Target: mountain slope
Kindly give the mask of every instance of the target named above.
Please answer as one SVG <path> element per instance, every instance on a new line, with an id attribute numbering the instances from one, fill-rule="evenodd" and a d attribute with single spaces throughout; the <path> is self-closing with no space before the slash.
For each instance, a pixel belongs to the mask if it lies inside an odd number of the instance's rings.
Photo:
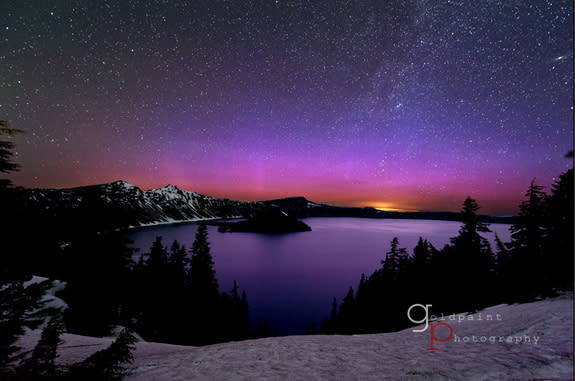
<path id="1" fill-rule="evenodd" d="M 6 211 L 7 216 L 15 221 L 19 220 L 24 224 L 32 220 L 47 226 L 56 227 L 61 231 L 78 231 L 119 229 L 161 223 L 251 216 L 266 209 L 279 208 L 292 217 L 298 218 L 313 217 L 349 217 L 459 220 L 459 213 L 443 212 L 387 212 L 368 207 L 342 207 L 308 201 L 303 197 L 295 197 L 259 202 L 244 202 L 217 198 L 179 189 L 171 184 L 159 189 L 143 190 L 124 181 L 116 181 L 112 183 L 65 189 L 34 189 L 18 188 L 13 193 L 15 199 L 10 201 L 10 212 Z M 508 218 L 480 216 L 480 220 L 488 222 L 510 223 Z"/>
<path id="2" fill-rule="evenodd" d="M 80 223 L 100 229 L 124 228 L 155 223 L 237 217 L 252 213 L 255 210 L 262 207 L 262 203 L 233 201 L 226 199 L 220 199 L 188 191 L 181 190 L 172 185 L 157 189 L 145 190 L 123 181 L 117 181 L 112 183 L 67 189 L 21 189 L 18 195 L 23 212 L 34 218 L 44 218 L 52 223 L 65 225 Z"/>
<path id="3" fill-rule="evenodd" d="M 100 230 L 124 228 L 162 223 L 251 216 L 264 210 L 280 208 L 291 216 L 297 218 L 316 216 L 383 217 L 383 212 L 370 208 L 349 208 L 313 203 L 302 197 L 295 197 L 259 202 L 244 202 L 217 198 L 179 189 L 171 184 L 159 189 L 143 190 L 122 180 L 111 183 L 65 189 L 33 189 L 19 188 L 15 195 L 17 199 L 13 204 L 19 208 L 15 214 L 36 220 L 43 219 L 48 223 L 76 229 L 78 224 Z"/>
<path id="4" fill-rule="evenodd" d="M 198 347 L 189 347 L 143 342 L 137 343 L 133 373 L 127 380 L 203 380 L 207 379 L 228 380 L 276 380 L 280 379 L 301 380 L 455 380 L 533 380 L 538 379 L 571 380 L 573 376 L 573 293 L 556 298 L 525 304 L 495 306 L 471 315 L 475 319 L 452 323 L 453 333 L 460 339 L 436 344 L 438 351 L 428 351 L 430 332 L 414 333 L 412 328 L 393 333 L 349 336 L 298 336 L 271 338 Z M 100 339 L 64 334 L 65 343 L 60 347 L 59 362 L 65 364 L 80 360 L 109 344 L 112 339 Z M 34 332 L 25 337 L 23 346 L 29 348 L 40 333 Z M 497 342 L 489 343 L 490 337 L 496 337 Z M 488 314 L 494 317 L 492 321 L 485 320 Z M 472 342 L 472 336 L 477 337 L 478 343 Z M 499 343 L 499 337 L 504 337 L 505 341 Z M 437 336 L 446 337 L 437 330 Z M 484 336 L 488 341 L 480 342 Z M 513 342 L 506 342 L 509 336 Z M 531 338 L 528 344 L 525 337 Z M 463 343 L 465 337 L 470 339 Z"/>

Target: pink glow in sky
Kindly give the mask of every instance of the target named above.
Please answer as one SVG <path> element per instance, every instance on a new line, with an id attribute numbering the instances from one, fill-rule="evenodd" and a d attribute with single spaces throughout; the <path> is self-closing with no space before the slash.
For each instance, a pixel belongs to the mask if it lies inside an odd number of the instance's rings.
<path id="1" fill-rule="evenodd" d="M 563 157 L 573 146 L 573 1 L 563 0 L 541 3 L 480 0 L 469 2 L 426 1 L 346 2 L 301 1 L 255 2 L 213 0 L 188 2 L 146 2 L 135 8 L 130 2 L 41 2 L 8 6 L 0 21 L 0 90 L 0 118 L 27 132 L 16 141 L 22 171 L 11 176 L 15 184 L 30 187 L 69 187 L 108 182 L 122 179 L 144 188 L 173 184 L 185 189 L 230 199 L 257 200 L 300 195 L 316 202 L 406 210 L 458 211 L 467 195 L 477 199 L 483 213 L 513 215 L 532 179 L 547 187 L 574 162 Z"/>

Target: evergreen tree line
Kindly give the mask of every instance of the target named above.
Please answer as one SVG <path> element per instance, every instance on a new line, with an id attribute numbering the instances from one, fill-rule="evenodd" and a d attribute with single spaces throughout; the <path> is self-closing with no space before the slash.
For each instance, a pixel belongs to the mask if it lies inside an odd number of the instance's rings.
<path id="1" fill-rule="evenodd" d="M 26 230 L 22 228 L 33 224 L 0 217 L 0 380 L 91 380 L 114 381 L 123 379 L 129 372 L 129 366 L 133 359 L 132 353 L 134 349 L 135 338 L 128 329 L 123 330 L 115 341 L 107 348 L 96 353 L 84 360 L 68 366 L 57 366 L 55 362 L 61 335 L 64 330 L 63 316 L 60 310 L 46 307 L 43 298 L 52 285 L 51 281 L 30 284 L 31 277 L 29 269 L 51 269 L 49 259 L 56 259 L 51 254 L 58 252 L 58 241 L 49 233 L 53 232 L 49 226 Z M 23 132 L 10 127 L 6 121 L 0 120 L 0 173 L 9 173 L 19 169 L 19 165 L 12 161 L 14 143 L 7 138 Z M 7 216 L 18 217 L 13 212 L 14 202 L 12 183 L 6 179 L 0 179 L 0 210 Z M 29 329 L 34 329 L 43 327 L 40 339 L 30 353 L 23 352 L 16 342 Z M 34 240 L 26 239 L 31 232 L 38 232 Z M 32 251 L 33 255 L 21 255 Z"/>
<path id="2" fill-rule="evenodd" d="M 219 293 L 205 226 L 200 226 L 189 257 L 186 248 L 174 242 L 169 250 L 162 245 L 160 236 L 154 243 L 149 253 L 144 254 L 138 262 L 132 261 L 135 251 L 122 233 L 96 234 L 82 221 L 77 221 L 70 240 L 60 241 L 63 233 L 43 219 L 31 221 L 20 218 L 17 209 L 18 192 L 8 180 L 0 180 L 0 210 L 11 218 L 0 218 L 0 379 L 13 380 L 29 379 L 52 380 L 119 380 L 129 373 L 136 338 L 130 329 L 139 329 L 147 340 L 190 344 L 202 344 L 247 338 L 249 334 L 248 304 L 245 292 L 240 295 L 236 282 L 229 293 Z M 65 367 L 56 365 L 57 352 L 63 331 L 100 336 L 110 334 L 110 328 L 118 325 L 125 327 L 111 346 L 94 354 L 83 361 Z M 59 296 L 65 299 L 69 307 L 64 312 L 44 307 L 43 297 L 52 286 L 52 282 L 27 284 L 33 274 L 66 281 L 66 289 Z M 12 161 L 13 141 L 0 139 L 0 172 L 7 173 L 18 170 L 19 166 Z M 30 352 L 23 352 L 17 343 L 27 329 L 42 329 L 40 340 Z M 10 128 L 6 122 L 0 120 L 0 136 L 14 136 L 22 131 Z M 262 335 L 261 327 L 254 335 Z"/>
<path id="3" fill-rule="evenodd" d="M 334 297 L 330 314 L 321 323 L 319 332 L 325 334 L 342 334 L 388 332 L 402 329 L 411 325 L 405 312 L 413 304 L 432 304 L 433 314 L 471 312 L 490 305 L 502 303 L 527 302 L 536 298 L 555 295 L 558 290 L 573 290 L 574 247 L 573 198 L 573 168 L 561 175 L 552 186 L 550 194 L 546 194 L 541 187 L 532 182 L 520 205 L 516 223 L 511 226 L 511 242 L 503 243 L 496 234 L 496 247 L 494 252 L 487 240 L 480 234 L 490 232 L 488 225 L 479 222 L 476 212 L 480 209 L 475 200 L 468 198 L 464 202 L 461 214 L 462 224 L 457 236 L 450 239 L 450 244 L 439 250 L 421 236 L 411 255 L 405 248 L 401 248 L 397 237 L 393 238 L 389 249 L 381 263 L 381 267 L 369 276 L 362 275 L 356 292 L 351 286 L 340 305 Z M 317 333 L 313 326 L 308 332 Z"/>
<path id="4" fill-rule="evenodd" d="M 169 250 L 162 243 L 162 237 L 157 237 L 148 253 L 143 254 L 137 262 L 132 260 L 135 250 L 127 245 L 128 241 L 121 234 L 79 239 L 63 249 L 61 264 L 66 264 L 55 277 L 67 280 L 66 288 L 59 296 L 67 302 L 68 308 L 63 312 L 45 308 L 42 299 L 52 285 L 50 281 L 29 285 L 25 283 L 31 277 L 20 272 L 5 272 L 0 280 L 0 379 L 14 380 L 25 379 L 68 380 L 119 380 L 129 373 L 135 339 L 131 332 L 136 331 L 148 341 L 198 345 L 250 338 L 247 296 L 241 291 L 235 281 L 229 293 L 219 291 L 209 247 L 206 225 L 200 225 L 189 256 L 185 247 L 174 241 Z M 126 327 L 110 347 L 91 356 L 85 360 L 67 367 L 56 366 L 57 349 L 63 332 L 97 336 L 109 335 L 111 327 L 118 326 Z M 42 336 L 32 351 L 23 354 L 16 344 L 27 328 L 42 328 Z M 259 324 L 253 337 L 270 336 L 269 327 Z"/>
<path id="5" fill-rule="evenodd" d="M 52 281 L 29 284 L 25 284 L 25 278 L 21 279 L 14 278 L 10 279 L 1 278 L 0 286 L 0 380 L 50 380 L 55 381 L 90 380 L 115 381 L 120 380 L 130 373 L 130 365 L 133 360 L 133 353 L 136 338 L 129 330 L 124 329 L 110 346 L 93 354 L 84 360 L 67 366 L 57 365 L 58 347 L 61 343 L 61 336 L 65 327 L 61 311 L 46 307 L 43 298 L 48 289 L 52 287 Z M 35 329 L 43 326 L 40 338 L 34 348 L 28 352 L 23 352 L 16 341 L 25 333 L 25 329 Z"/>
<path id="6" fill-rule="evenodd" d="M 79 221 L 71 242 L 60 242 L 57 227 L 25 221 L 0 220 L 0 379 L 85 379 L 112 380 L 121 379 L 129 369 L 135 338 L 125 329 L 112 346 L 69 368 L 55 367 L 56 349 L 65 326 L 69 332 L 99 336 L 108 334 L 110 326 L 121 325 L 135 330 L 148 340 L 198 345 L 246 338 L 250 335 L 246 293 L 240 294 L 236 282 L 230 293 L 220 293 L 214 270 L 205 226 L 200 226 L 190 252 L 176 241 L 167 249 L 158 237 L 148 252 L 134 262 L 134 251 L 122 234 L 93 234 L 84 229 L 84 221 Z M 411 256 L 395 237 L 380 269 L 368 277 L 363 274 L 356 292 L 351 288 L 341 304 L 334 298 L 331 314 L 320 325 L 320 333 L 355 333 L 391 331 L 407 327 L 406 309 L 414 303 L 433 304 L 435 314 L 468 311 L 503 302 L 521 302 L 573 287 L 573 169 L 560 176 L 548 195 L 533 182 L 520 206 L 520 213 L 511 230 L 512 242 L 504 243 L 497 238 L 496 252 L 480 234 L 489 231 L 488 226 L 479 222 L 476 213 L 479 208 L 474 199 L 465 199 L 462 215 L 462 228 L 449 244 L 439 251 L 421 237 Z M 49 284 L 23 286 L 32 274 L 67 281 L 67 287 L 62 296 L 69 306 L 63 317 L 42 307 L 41 300 Z M 33 351 L 22 356 L 15 343 L 27 328 L 37 328 L 43 325 L 42 336 Z M 12 141 L 0 139 L 0 173 L 7 173 L 19 169 L 12 159 Z M 0 209 L 13 217 L 13 192 L 9 181 L 0 179 Z M 0 136 L 21 133 L 0 120 Z M 254 337 L 270 336 L 270 327 L 259 323 Z"/>
<path id="7" fill-rule="evenodd" d="M 168 249 L 162 242 L 162 237 L 157 237 L 148 252 L 141 255 L 138 261 L 133 260 L 135 250 L 127 245 L 127 240 L 120 234 L 107 236 L 98 240 L 83 240 L 72 244 L 64 250 L 69 269 L 65 270 L 68 285 L 61 297 L 70 305 L 65 315 L 67 326 L 71 332 L 95 336 L 106 335 L 112 325 L 127 326 L 140 334 L 145 340 L 178 344 L 201 345 L 249 338 L 249 327 L 248 304 L 245 290 L 241 294 L 236 281 L 230 291 L 220 293 L 209 245 L 206 225 L 199 225 L 193 245 L 189 251 L 175 240 Z"/>

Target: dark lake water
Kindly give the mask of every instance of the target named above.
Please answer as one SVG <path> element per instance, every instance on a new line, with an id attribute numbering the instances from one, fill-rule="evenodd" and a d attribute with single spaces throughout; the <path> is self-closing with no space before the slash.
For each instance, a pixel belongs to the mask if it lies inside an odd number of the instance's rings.
<path id="1" fill-rule="evenodd" d="M 428 239 L 438 250 L 448 243 L 450 237 L 456 236 L 461 223 L 448 221 L 345 218 L 309 218 L 304 220 L 312 228 L 311 232 L 268 235 L 253 233 L 219 233 L 216 227 L 208 226 L 209 241 L 221 292 L 230 290 L 235 279 L 240 288 L 246 290 L 252 323 L 259 319 L 267 323 L 281 335 L 305 333 L 305 328 L 313 322 L 317 325 L 329 313 L 333 296 L 337 297 L 339 304 L 350 286 L 356 289 L 362 273 L 369 275 L 380 266 L 394 236 L 398 236 L 400 247 L 406 247 L 411 255 L 419 236 Z M 130 232 L 129 236 L 142 252 L 147 252 L 156 236 L 162 236 L 164 245 L 168 246 L 176 239 L 190 249 L 198 226 L 195 222 L 147 227 Z M 491 224 L 489 228 L 505 242 L 509 240 L 508 224 Z M 494 245 L 494 233 L 484 233 L 485 237 Z"/>

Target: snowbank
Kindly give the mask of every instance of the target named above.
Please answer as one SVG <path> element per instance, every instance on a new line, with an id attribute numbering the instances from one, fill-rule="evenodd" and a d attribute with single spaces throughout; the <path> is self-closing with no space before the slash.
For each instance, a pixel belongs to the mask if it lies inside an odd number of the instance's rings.
<path id="1" fill-rule="evenodd" d="M 66 287 L 66 282 L 61 281 L 57 280 L 53 280 L 51 288 L 47 290 L 46 294 L 42 298 L 42 303 L 43 301 L 46 308 L 51 308 L 56 309 L 62 311 L 68 308 L 68 306 L 65 301 L 57 297 L 56 294 L 61 291 Z M 37 276 L 32 276 L 32 278 L 24 283 L 24 287 L 34 284 L 44 282 L 49 280 L 48 278 Z"/>
<path id="2" fill-rule="evenodd" d="M 420 333 L 412 332 L 413 328 L 394 333 L 348 336 L 297 336 L 262 339 L 200 347 L 189 347 L 143 342 L 137 343 L 133 373 L 127 380 L 245 380 L 278 379 L 301 380 L 467 380 L 550 379 L 573 380 L 573 294 L 567 294 L 560 297 L 526 304 L 495 306 L 472 315 L 460 322 L 445 320 L 451 326 L 453 335 L 449 341 L 433 343 L 438 351 L 428 351 L 430 344 L 430 330 Z M 78 361 L 111 343 L 112 339 L 99 339 L 64 334 L 65 343 L 61 346 L 59 362 L 64 363 Z M 435 331 L 436 337 L 445 338 L 450 333 L 444 325 Z M 30 335 L 26 338 L 32 343 L 34 339 Z"/>

